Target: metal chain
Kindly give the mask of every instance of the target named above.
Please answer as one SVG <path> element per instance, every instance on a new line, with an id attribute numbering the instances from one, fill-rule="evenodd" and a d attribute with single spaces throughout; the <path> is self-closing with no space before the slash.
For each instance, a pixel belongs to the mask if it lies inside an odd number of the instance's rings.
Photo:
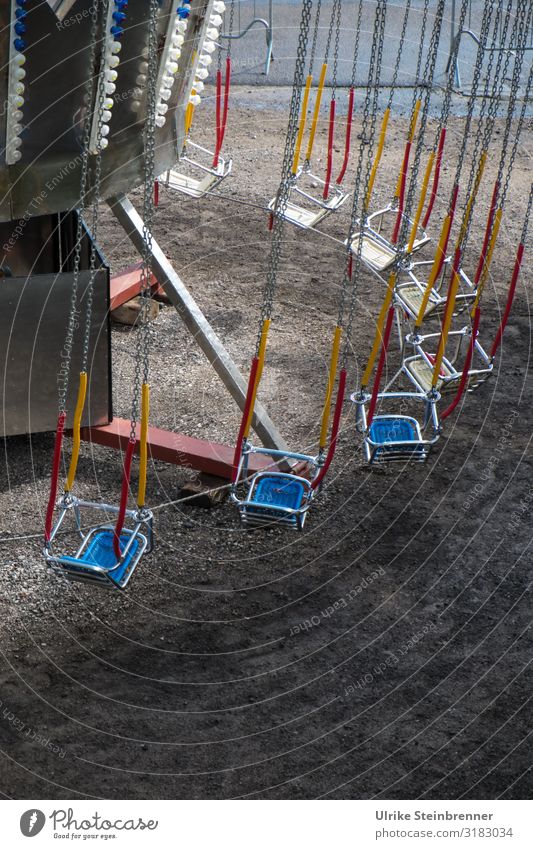
<path id="1" fill-rule="evenodd" d="M 530 189 L 529 197 L 521 235 L 521 244 L 525 245 L 526 241 L 530 217 L 532 209 L 533 203 L 533 184 L 532 182 Z"/>
<path id="2" fill-rule="evenodd" d="M 533 14 L 533 9 L 531 5 L 526 20 L 526 5 L 523 5 L 521 16 L 521 25 L 519 34 L 522 38 L 522 42 L 519 47 L 515 48 L 518 54 L 515 59 L 507 117 L 502 144 L 502 156 L 498 173 L 497 180 L 501 184 L 504 168 L 504 161 L 508 146 L 517 99 L 527 42 L 527 35 L 531 25 Z M 530 70 L 522 107 L 518 120 L 516 131 L 511 149 L 505 180 L 501 191 L 500 208 L 504 206 L 508 191 L 512 172 L 525 117 L 526 105 L 529 100 L 530 89 L 533 72 L 533 63 Z"/>
<path id="3" fill-rule="evenodd" d="M 235 4 L 235 0 L 231 0 L 229 18 L 228 31 L 229 39 L 228 37 L 227 57 L 231 59 L 231 49 L 233 38 L 232 38 L 234 26 L 234 18 Z"/>
<path id="4" fill-rule="evenodd" d="M 332 99 L 335 100 L 337 83 L 339 48 L 342 6 L 341 5 L 341 0 L 338 0 L 335 33 L 334 58 L 332 80 Z"/>
<path id="5" fill-rule="evenodd" d="M 424 0 L 424 5 L 422 23 L 420 34 L 420 48 L 418 54 L 415 81 L 415 96 L 417 88 L 420 88 L 423 84 L 420 79 L 420 73 L 422 65 L 423 49 L 425 41 L 425 36 L 429 7 L 429 0 Z M 413 104 L 416 102 L 416 95 Z"/>
<path id="6" fill-rule="evenodd" d="M 476 136 L 476 142 L 469 176 L 467 193 L 464 207 L 463 220 L 472 190 L 479 171 L 479 140 L 482 135 L 482 150 L 487 150 L 496 117 L 498 106 L 501 101 L 503 86 L 509 62 L 510 52 L 506 52 L 506 57 L 502 73 L 502 64 L 503 52 L 499 51 L 495 70 L 490 103 L 483 133 L 479 133 L 482 122 L 481 116 L 478 123 L 478 132 Z M 470 206 L 469 214 L 463 234 L 461 249 L 463 257 L 468 245 L 476 202 L 476 197 Z M 503 39 L 506 39 L 510 19 L 512 15 L 513 0 L 508 0 L 507 8 L 504 21 L 501 26 Z M 496 18 L 494 30 L 494 42 L 496 38 L 496 28 L 498 20 Z M 488 93 L 488 84 L 490 77 L 489 71 L 486 87 Z M 518 22 L 518 17 L 516 17 L 513 32 Z"/>
<path id="7" fill-rule="evenodd" d="M 321 8 L 321 0 L 318 0 L 316 9 L 316 13 L 313 34 L 311 49 L 310 54 L 309 69 L 308 74 L 312 77 L 313 73 L 315 57 L 316 57 L 316 52 L 320 18 Z"/>
<path id="8" fill-rule="evenodd" d="M 340 0 L 333 0 L 332 11 L 329 25 L 324 58 L 324 63 L 328 62 L 334 26 L 336 21 L 338 8 Z"/>
<path id="9" fill-rule="evenodd" d="M 78 203 L 76 207 L 77 219 L 73 265 L 73 275 L 68 319 L 65 339 L 61 354 L 62 361 L 66 364 L 64 368 L 64 379 L 58 383 L 58 404 L 59 414 L 66 414 L 66 407 L 75 330 L 76 330 L 77 302 L 83 234 L 83 226 L 82 213 L 86 203 L 89 165 L 89 155 L 92 115 L 92 105 L 96 81 L 94 69 L 96 55 L 99 17 L 97 7 L 93 4 L 91 20 L 90 49 L 88 66 L 89 74 L 84 95 L 84 100 L 86 109 L 84 117 L 82 143 L 80 182 L 80 193 Z"/>
<path id="10" fill-rule="evenodd" d="M 139 405 L 141 382 L 148 383 L 149 377 L 149 356 L 152 333 L 149 312 L 151 297 L 152 257 L 152 236 L 154 213 L 155 146 L 157 86 L 157 76 L 158 60 L 157 47 L 158 43 L 157 26 L 159 5 L 157 0 L 150 0 L 148 27 L 148 63 L 146 89 L 146 119 L 144 127 L 144 176 L 143 199 L 143 239 L 139 323 L 136 348 L 131 420 L 130 438 L 135 439 L 136 427 L 139 415 Z"/>
<path id="11" fill-rule="evenodd" d="M 461 175 L 469 139 L 470 131 L 482 67 L 484 54 L 486 49 L 486 43 L 492 17 L 493 5 L 490 3 L 485 6 L 482 21 L 478 47 L 475 63 L 470 97 L 468 103 L 462 142 L 457 162 L 454 185 L 459 185 Z"/>
<path id="12" fill-rule="evenodd" d="M 425 137 L 437 57 L 438 47 L 444 16 L 445 0 L 439 0 L 436 10 L 432 32 L 424 69 L 424 79 L 426 83 L 426 87 L 414 157 L 398 240 L 398 250 L 395 265 L 398 269 L 406 258 L 405 249 L 411 224 L 410 219 L 417 188 L 417 181 Z"/>
<path id="13" fill-rule="evenodd" d="M 447 126 L 448 122 L 455 76 L 455 69 L 461 40 L 457 38 L 454 43 L 452 51 L 449 58 L 449 69 L 445 89 L 443 103 L 440 117 L 434 141 L 433 151 L 436 152 L 437 150 L 441 129 Z M 463 0 L 461 7 L 458 26 L 458 32 L 463 32 L 464 26 L 468 7 L 469 9 L 470 0 Z"/>
<path id="14" fill-rule="evenodd" d="M 405 10 L 400 37 L 398 52 L 396 57 L 393 75 L 387 108 L 390 110 L 392 106 L 394 94 L 396 88 L 403 49 L 406 33 L 411 4 L 411 0 L 406 0 L 405 6 Z"/>
<path id="15" fill-rule="evenodd" d="M 354 47 L 351 81 L 351 88 L 355 88 L 356 80 L 357 66 L 359 50 L 360 35 L 362 20 L 362 14 L 363 0 L 359 0 Z"/>
<path id="16" fill-rule="evenodd" d="M 97 121 L 95 164 L 92 190 L 93 194 L 92 204 L 90 258 L 89 263 L 89 277 L 86 294 L 85 323 L 83 341 L 82 362 L 81 371 L 87 373 L 88 365 L 91 330 L 94 293 L 94 284 L 97 271 L 97 252 L 100 192 L 102 169 L 102 150 L 101 145 L 103 137 L 102 129 L 104 125 L 103 116 L 106 96 L 104 70 L 107 46 L 105 28 L 102 33 L 97 93 L 96 114 Z M 101 13 L 102 21 L 106 22 L 108 18 L 109 5 L 112 0 L 105 0 Z"/>
<path id="17" fill-rule="evenodd" d="M 365 149 L 364 141 L 360 144 L 357 166 L 354 192 L 347 243 L 347 255 L 339 303 L 338 326 L 343 327 L 348 287 L 351 281 L 351 293 L 340 367 L 346 369 L 353 329 L 357 299 L 359 276 L 362 265 L 362 256 L 363 238 L 367 215 L 367 202 L 372 166 L 374 142 L 376 134 L 377 108 L 383 53 L 387 4 L 385 0 L 378 0 L 376 8 L 369 66 L 369 72 L 363 110 L 362 138 L 366 140 L 368 126 L 368 149 L 366 153 L 366 169 L 364 181 L 364 190 L 361 197 L 361 187 Z M 357 228 L 359 232 L 358 249 L 354 259 L 351 255 L 351 247 Z M 359 226 L 358 222 L 358 211 L 360 203 Z"/>
<path id="18" fill-rule="evenodd" d="M 263 322 L 271 317 L 279 267 L 282 252 L 285 223 L 284 219 L 289 199 L 292 182 L 292 168 L 299 118 L 305 69 L 305 63 L 312 6 L 314 0 L 303 0 L 293 85 L 289 114 L 289 119 L 283 160 L 281 181 L 276 197 L 275 207 L 273 213 L 273 225 L 271 246 L 266 280 L 263 295 L 263 299 L 256 348 L 256 356 L 259 351 Z"/>

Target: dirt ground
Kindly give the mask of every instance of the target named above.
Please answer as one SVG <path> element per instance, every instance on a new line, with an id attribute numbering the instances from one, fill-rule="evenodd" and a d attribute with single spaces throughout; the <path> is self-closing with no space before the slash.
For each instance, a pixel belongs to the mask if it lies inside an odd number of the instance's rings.
<path id="1" fill-rule="evenodd" d="M 0 793 L 7 798 L 527 798 L 531 793 L 531 584 L 531 373 L 530 241 L 510 323 L 493 377 L 450 418 L 427 466 L 370 470 L 364 465 L 351 402 L 346 400 L 339 449 L 325 486 L 301 535 L 277 529 L 244 531 L 230 503 L 208 511 L 174 502 L 191 471 L 155 464 L 149 483 L 149 501 L 156 513 L 157 548 L 139 566 L 125 595 L 66 584 L 47 572 L 39 549 L 52 448 L 51 434 L 5 440 L 0 476 Z M 195 202 L 162 190 L 155 235 L 240 367 L 246 372 L 253 349 L 269 243 L 263 206 L 277 188 L 287 113 L 277 108 L 260 109 L 239 89 L 227 138 L 234 174 L 209 198 Z M 313 450 L 316 443 L 350 204 L 311 234 L 289 227 L 261 399 L 295 450 Z M 171 307 L 158 316 L 152 362 L 154 424 L 230 444 L 236 439 L 239 413 Z M 484 302 L 481 340 L 490 346 L 503 305 L 531 177 L 532 133 L 528 126 L 519 149 L 500 240 Z M 368 273 L 361 274 L 349 382 L 352 391 L 367 354 L 384 286 Z M 78 492 L 118 500 L 121 459 L 109 450 L 83 447 Z M 115 413 L 128 415 L 135 331 L 116 327 L 113 333 Z M 377 187 L 375 203 L 389 200 L 400 161 L 406 123 L 393 120 Z M 114 271 L 137 258 L 108 211 L 103 212 L 101 242 Z M 496 166 L 500 126 L 483 186 L 465 268 L 473 272 Z M 431 233 L 435 234 L 445 213 L 455 162 L 452 153 L 445 165 Z M 210 144 L 211 112 L 199 110 L 196 138 Z M 449 151 L 457 150 L 464 124 L 457 118 L 450 123 Z M 320 128 L 316 168 L 324 168 L 325 125 Z"/>

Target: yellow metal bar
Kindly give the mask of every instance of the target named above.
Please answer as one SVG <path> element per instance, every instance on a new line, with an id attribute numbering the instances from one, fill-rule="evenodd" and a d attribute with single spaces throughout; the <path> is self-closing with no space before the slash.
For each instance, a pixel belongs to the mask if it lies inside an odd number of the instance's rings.
<path id="1" fill-rule="evenodd" d="M 79 383 L 77 401 L 75 409 L 73 425 L 73 443 L 71 459 L 65 487 L 65 492 L 70 492 L 74 483 L 78 463 L 80 448 L 80 433 L 81 421 L 85 404 L 87 388 L 87 372 L 81 372 L 79 376 Z"/>
<path id="2" fill-rule="evenodd" d="M 143 383 L 142 388 L 141 410 L 140 447 L 140 460 L 138 490 L 137 503 L 139 508 L 144 507 L 145 503 L 147 474 L 148 454 L 147 447 L 150 398 L 150 387 L 148 383 Z"/>
<path id="3" fill-rule="evenodd" d="M 327 63 L 323 63 L 319 79 L 315 104 L 308 143 L 305 158 L 308 163 L 311 159 L 312 151 L 316 132 L 322 96 L 327 70 Z"/>
<path id="4" fill-rule="evenodd" d="M 338 325 L 335 329 L 331 357 L 326 394 L 322 416 L 319 448 L 323 449 L 326 448 L 331 407 L 331 404 L 337 369 L 339 354 L 342 330 Z"/>
<path id="5" fill-rule="evenodd" d="M 300 157 L 302 142 L 306 124 L 308 104 L 312 79 L 312 75 L 308 75 L 306 81 L 303 98 L 301 111 L 300 122 L 293 161 L 292 172 L 294 176 L 297 173 Z"/>
<path id="6" fill-rule="evenodd" d="M 503 211 L 500 207 L 495 214 L 492 232 L 480 280 L 478 284 L 476 296 L 471 313 L 472 317 L 473 317 L 479 304 L 483 290 L 487 280 L 500 227 L 503 213 Z"/>
<path id="7" fill-rule="evenodd" d="M 415 329 L 420 329 L 424 318 L 432 288 L 435 284 L 447 242 L 451 225 L 451 216 L 448 214 L 444 221 L 431 270 L 415 324 Z"/>
<path id="8" fill-rule="evenodd" d="M 407 250 L 408 254 L 412 251 L 421 217 L 424 208 L 429 182 L 433 167 L 435 156 L 435 152 L 432 151 L 429 157 L 424 176 L 419 204 L 417 210 L 413 224 Z"/>
<path id="9" fill-rule="evenodd" d="M 412 143 L 416 131 L 416 127 L 421 106 L 421 101 L 420 99 L 416 101 L 411 119 L 408 135 L 408 141 Z M 394 197 L 399 198 L 400 196 L 403 171 L 403 161 L 402 163 Z"/>
<path id="10" fill-rule="evenodd" d="M 391 304 L 396 282 L 397 276 L 396 272 L 390 272 L 386 294 L 376 324 L 376 330 L 373 345 L 365 371 L 362 378 L 362 389 L 366 388 L 369 382 L 377 355 L 382 344 L 383 330 L 384 325 L 389 308 Z"/>
<path id="11" fill-rule="evenodd" d="M 263 323 L 258 356 L 258 365 L 251 403 L 249 412 L 244 431 L 244 438 L 248 438 L 250 432 L 258 389 L 261 378 L 264 365 L 265 356 L 268 334 L 271 322 L 271 319 L 265 319 Z"/>
<path id="12" fill-rule="evenodd" d="M 450 293 L 443 322 L 439 344 L 434 365 L 432 383 L 432 389 L 436 388 L 440 377 L 441 368 L 453 315 L 459 283 L 459 275 L 454 269 L 450 287 Z"/>
<path id="13" fill-rule="evenodd" d="M 190 101 L 187 105 L 185 113 L 185 138 L 187 138 L 190 132 L 194 114 L 194 105 Z"/>
<path id="14" fill-rule="evenodd" d="M 482 152 L 473 188 L 470 196 L 468 200 L 459 235 L 457 242 L 457 246 L 461 246 L 465 237 L 472 213 L 474 202 L 481 182 L 487 158 L 487 152 L 486 150 Z"/>
<path id="15" fill-rule="evenodd" d="M 389 118 L 390 116 L 390 108 L 387 107 L 384 113 L 382 121 L 378 145 L 375 158 L 370 175 L 367 193 L 365 200 L 365 209 L 368 210 L 370 206 L 370 202 L 377 171 L 383 152 Z"/>

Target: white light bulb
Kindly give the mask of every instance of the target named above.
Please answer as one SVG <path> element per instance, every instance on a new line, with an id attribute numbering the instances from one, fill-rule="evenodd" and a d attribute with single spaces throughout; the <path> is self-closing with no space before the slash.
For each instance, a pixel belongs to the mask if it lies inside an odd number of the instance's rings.
<path id="1" fill-rule="evenodd" d="M 16 82 L 14 88 L 15 93 L 18 95 L 23 95 L 24 93 L 25 87 L 23 83 L 21 82 Z"/>
<path id="2" fill-rule="evenodd" d="M 139 72 L 145 74 L 148 72 L 149 68 L 148 62 L 144 61 L 141 61 L 139 65 Z"/>
<path id="3" fill-rule="evenodd" d="M 211 15 L 210 20 L 211 25 L 214 27 L 220 28 L 221 24 L 222 24 L 223 20 L 221 16 L 217 14 L 213 15 Z"/>
<path id="4" fill-rule="evenodd" d="M 166 72 L 172 74 L 176 74 L 178 70 L 178 66 L 176 62 L 171 61 L 167 61 L 166 66 Z"/>
<path id="5" fill-rule="evenodd" d="M 211 40 L 215 42 L 218 38 L 219 34 L 219 30 L 213 27 L 208 27 L 206 31 L 206 37 Z"/>
<path id="6" fill-rule="evenodd" d="M 216 47 L 216 46 L 212 41 L 208 41 L 206 40 L 203 45 L 203 49 L 206 53 L 211 54 L 215 51 Z"/>
<path id="7" fill-rule="evenodd" d="M 105 72 L 105 77 L 108 82 L 115 82 L 118 76 L 118 73 L 114 70 L 110 69 Z"/>
<path id="8" fill-rule="evenodd" d="M 196 77 L 200 80 L 205 80 L 208 76 L 208 72 L 206 68 L 199 67 L 196 72 Z"/>
<path id="9" fill-rule="evenodd" d="M 200 96 L 196 94 L 192 94 L 189 98 L 189 102 L 194 106 L 198 106 L 201 102 L 201 98 Z"/>
<path id="10" fill-rule="evenodd" d="M 178 33 L 174 34 L 173 39 L 172 38 L 173 43 L 176 47 L 180 47 L 183 45 L 184 41 L 184 36 L 182 33 L 178 32 Z"/>
<path id="11" fill-rule="evenodd" d="M 221 14 L 222 13 L 226 10 L 226 6 L 223 0 L 214 0 L 212 9 L 217 13 Z"/>
<path id="12" fill-rule="evenodd" d="M 26 75 L 26 72 L 23 67 L 20 67 L 16 68 L 15 73 L 14 72 L 15 79 L 19 80 L 19 81 L 24 79 Z"/>
<path id="13" fill-rule="evenodd" d="M 13 147 L 13 148 L 17 148 L 21 146 L 22 144 L 22 140 L 19 138 L 21 137 L 17 137 L 13 139 L 11 143 Z"/>
<path id="14" fill-rule="evenodd" d="M 109 140 L 106 138 L 101 138 L 100 141 L 100 145 L 99 143 L 100 150 L 103 150 L 107 148 L 109 144 Z"/>
<path id="15" fill-rule="evenodd" d="M 138 74 L 136 78 L 136 83 L 140 86 L 145 86 L 146 84 L 147 79 L 146 75 L 142 74 Z"/>
<path id="16" fill-rule="evenodd" d="M 108 136 L 110 131 L 109 125 L 105 123 L 103 123 L 100 129 L 101 136 L 104 137 Z"/>
<path id="17" fill-rule="evenodd" d="M 173 85 L 175 79 L 171 76 L 163 76 L 162 80 L 161 81 L 162 85 L 167 89 L 171 89 Z"/>
<path id="18" fill-rule="evenodd" d="M 187 28 L 187 22 L 183 20 L 177 20 L 175 26 L 177 31 L 184 34 Z"/>
<path id="19" fill-rule="evenodd" d="M 162 88 L 160 91 L 159 96 L 162 101 L 166 101 L 170 99 L 171 95 L 171 90 L 167 88 Z"/>
<path id="20" fill-rule="evenodd" d="M 109 48 L 112 54 L 117 54 L 121 52 L 122 46 L 121 42 L 117 41 L 112 41 Z"/>
<path id="21" fill-rule="evenodd" d="M 106 97 L 103 103 L 103 108 L 106 110 L 110 110 L 112 109 L 114 104 L 114 100 L 110 97 Z"/>
<path id="22" fill-rule="evenodd" d="M 11 96 L 12 100 L 12 105 L 19 109 L 24 105 L 24 99 L 22 96 L 18 95 L 13 95 Z"/>
<path id="23" fill-rule="evenodd" d="M 159 115 L 155 117 L 155 125 L 160 128 L 164 126 L 166 122 L 166 118 L 161 115 Z"/>
<path id="24" fill-rule="evenodd" d="M 164 102 L 159 102 L 156 107 L 157 110 L 159 114 L 164 115 L 165 115 L 168 110 L 168 104 Z"/>
<path id="25" fill-rule="evenodd" d="M 108 58 L 108 62 L 109 68 L 113 69 L 117 67 L 120 63 L 120 59 L 118 55 L 112 55 Z"/>
<path id="26" fill-rule="evenodd" d="M 141 102 L 139 100 L 135 99 L 131 101 L 131 107 L 132 111 L 136 112 L 140 110 L 141 106 Z"/>
<path id="27" fill-rule="evenodd" d="M 12 162 L 18 162 L 21 158 L 22 154 L 19 150 L 15 150 L 11 155 L 11 158 Z"/>
<path id="28" fill-rule="evenodd" d="M 25 55 L 21 53 L 18 53 L 14 55 L 13 61 L 16 66 L 20 67 L 24 65 L 26 61 L 26 59 Z"/>
<path id="29" fill-rule="evenodd" d="M 201 94 L 205 87 L 203 82 L 199 80 L 195 80 L 194 83 L 194 89 L 196 93 Z"/>
<path id="30" fill-rule="evenodd" d="M 202 54 L 200 55 L 199 64 L 204 67 L 208 67 L 212 62 L 212 57 L 208 54 Z"/>
<path id="31" fill-rule="evenodd" d="M 112 116 L 112 112 L 108 110 L 104 110 L 102 113 L 102 121 L 106 123 L 107 123 L 111 120 Z"/>
<path id="32" fill-rule="evenodd" d="M 170 60 L 174 62 L 178 60 L 181 55 L 181 49 L 171 48 L 169 51 L 168 55 Z"/>
<path id="33" fill-rule="evenodd" d="M 13 109 L 12 112 L 12 118 L 14 122 L 19 122 L 22 120 L 23 116 L 23 112 L 17 109 Z"/>
<path id="34" fill-rule="evenodd" d="M 115 93 L 116 89 L 116 87 L 114 83 L 110 82 L 106 82 L 104 85 L 104 89 L 106 94 L 111 95 Z"/>

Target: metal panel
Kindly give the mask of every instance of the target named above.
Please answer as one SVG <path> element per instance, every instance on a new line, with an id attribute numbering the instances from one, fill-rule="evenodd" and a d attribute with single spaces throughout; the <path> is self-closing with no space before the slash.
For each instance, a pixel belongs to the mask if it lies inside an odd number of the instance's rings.
<path id="1" fill-rule="evenodd" d="M 49 5 L 38 0 L 27 0 L 26 98 L 23 109 L 22 158 L 16 165 L 6 167 L 4 154 L 0 160 L 0 221 L 55 212 L 76 206 L 79 195 L 81 156 L 81 139 L 84 111 L 84 91 L 89 69 L 89 41 L 93 0 L 79 0 L 63 21 L 59 21 Z M 132 111 L 132 102 L 143 51 L 147 45 L 146 0 L 130 0 L 127 11 L 108 147 L 102 157 L 102 198 L 128 191 L 143 180 L 143 131 L 145 115 L 145 102 L 139 112 Z M 156 172 L 161 173 L 173 166 L 183 143 L 184 112 L 188 99 L 199 41 L 203 38 L 213 0 L 192 0 L 187 32 L 171 97 L 165 125 L 156 131 Z M 5 104 L 7 89 L 9 44 L 9 4 L 0 4 L 0 96 Z M 158 23 L 161 50 L 169 18 L 170 0 L 162 0 Z M 5 115 L 0 115 L 0 148 L 5 148 Z"/>

